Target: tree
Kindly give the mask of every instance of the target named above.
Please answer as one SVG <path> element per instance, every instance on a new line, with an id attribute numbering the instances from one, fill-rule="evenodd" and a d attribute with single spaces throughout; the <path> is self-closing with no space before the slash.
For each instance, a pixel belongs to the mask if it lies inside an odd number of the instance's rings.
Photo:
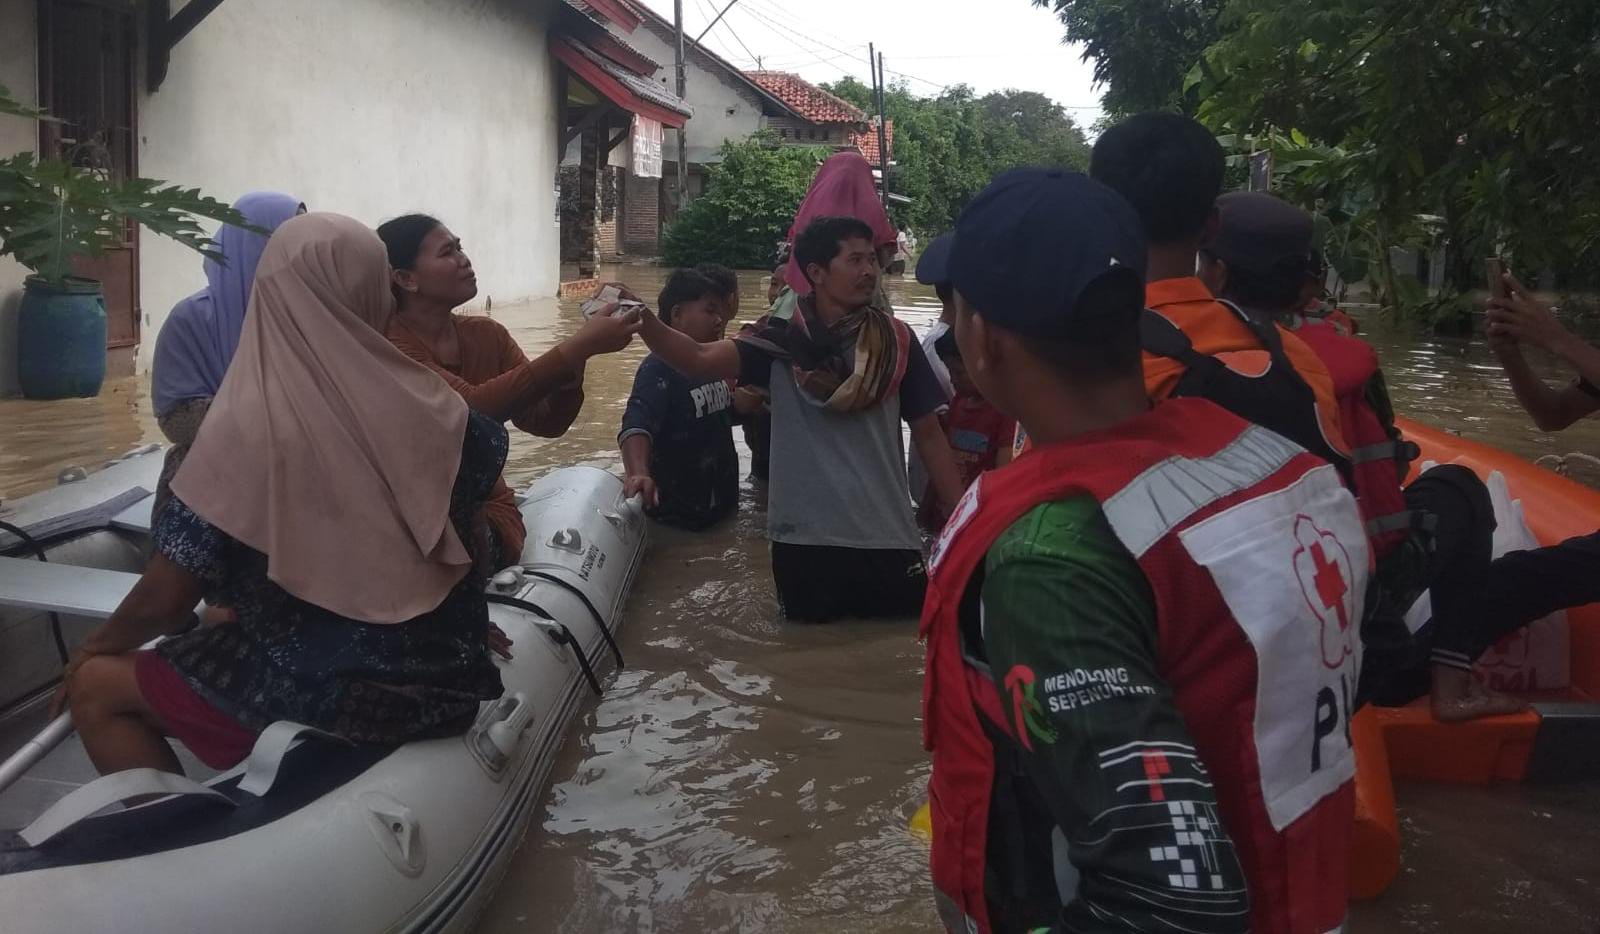
<path id="1" fill-rule="evenodd" d="M 1481 256 L 1508 250 L 1523 270 L 1567 267 L 1600 259 L 1600 145 L 1587 130 L 1600 119 L 1600 7 L 1588 0 L 1452 0 L 1422 6 L 1399 0 L 1231 0 L 1220 23 L 1224 33 L 1189 76 L 1200 117 L 1215 129 L 1272 141 L 1285 194 L 1341 223 L 1359 226 L 1387 300 L 1413 307 L 1416 289 L 1386 268 L 1390 246 L 1422 247 L 1441 239 L 1452 245 L 1448 284 L 1461 291 L 1481 283 Z"/>
<path id="2" fill-rule="evenodd" d="M 1103 85 L 1102 107 L 1112 117 L 1153 110 L 1192 110 L 1195 102 L 1185 97 L 1185 78 L 1205 50 L 1222 36 L 1217 21 L 1227 0 L 1032 0 L 1036 6 L 1053 8 L 1065 29 L 1065 40 L 1084 45 L 1084 59 L 1094 61 L 1094 79 Z"/>
<path id="3" fill-rule="evenodd" d="M 736 268 L 770 268 L 776 244 L 784 239 L 817 168 L 828 152 L 820 148 L 779 147 L 772 137 L 758 134 L 747 141 L 726 141 L 720 150 L 721 162 L 711 167 L 706 193 L 686 207 L 667 229 L 663 245 L 663 260 L 674 266 L 687 266 L 710 261 Z"/>
<path id="4" fill-rule="evenodd" d="M 1083 169 L 1087 164 L 1089 147 L 1083 133 L 1063 108 L 1041 93 L 1012 90 L 995 92 L 979 98 L 966 85 L 951 86 L 935 97 L 917 97 L 901 82 L 885 90 L 885 114 L 894 124 L 893 161 L 890 179 L 891 189 L 912 199 L 910 207 L 895 212 L 899 220 L 920 231 L 936 233 L 950 228 L 965 205 L 999 172 L 1022 165 L 1048 165 Z M 832 93 L 868 111 L 876 112 L 869 87 L 849 77 L 824 87 Z"/>

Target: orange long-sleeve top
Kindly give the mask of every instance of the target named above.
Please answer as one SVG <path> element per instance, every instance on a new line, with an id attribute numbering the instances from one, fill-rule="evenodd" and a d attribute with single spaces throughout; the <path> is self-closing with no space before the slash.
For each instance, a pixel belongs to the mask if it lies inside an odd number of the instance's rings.
<path id="1" fill-rule="evenodd" d="M 408 357 L 434 370 L 476 410 L 500 421 L 509 420 L 519 429 L 541 437 L 559 437 L 576 419 L 584 400 L 582 367 L 573 367 L 558 347 L 530 361 L 504 326 L 489 318 L 452 315 L 459 351 L 459 361 L 441 361 L 430 344 L 397 316 L 392 317 L 385 336 Z M 484 516 L 497 533 L 505 556 L 520 555 L 527 534 L 513 493 L 502 476 L 484 507 Z"/>

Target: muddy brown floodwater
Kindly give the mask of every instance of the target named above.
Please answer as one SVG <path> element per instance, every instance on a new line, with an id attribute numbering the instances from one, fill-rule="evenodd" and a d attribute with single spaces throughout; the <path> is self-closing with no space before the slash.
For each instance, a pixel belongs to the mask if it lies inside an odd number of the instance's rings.
<path id="1" fill-rule="evenodd" d="M 917 719 L 922 665 L 913 622 L 800 626 L 780 622 L 769 576 L 761 495 L 747 483 L 737 519 L 700 536 L 657 529 L 619 635 L 629 666 L 611 678 L 603 699 L 584 708 L 554 767 L 546 802 L 479 929 L 484 934 L 610 931 L 898 932 L 935 930 L 924 844 L 905 829 L 923 796 L 927 772 Z M 1473 787 L 1402 785 L 1399 794 L 1405 847 L 1402 877 L 1381 900 L 1352 909 L 1352 931 L 1595 933 L 1600 925 L 1600 785 Z M 1556 437 L 1530 427 L 1481 341 L 1448 341 L 1388 330 L 1373 323 L 1370 336 L 1382 355 L 1399 410 L 1531 458 L 1574 451 L 1600 453 L 1600 423 L 1585 422 Z M 141 442 L 157 440 L 144 377 L 114 383 L 99 399 L 45 404 L 0 400 L 0 495 L 16 496 L 52 483 L 61 467 L 95 465 Z M 552 441 L 514 434 L 507 479 L 520 486 L 556 466 L 578 462 L 621 471 L 614 436 L 643 347 L 590 363 L 584 414 L 569 435 Z M 570 334 L 580 320 L 574 304 L 549 301 L 494 310 L 530 354 Z M 908 280 L 893 279 L 889 291 L 906 319 L 921 328 L 938 313 L 933 294 Z M 661 270 L 631 266 L 606 271 L 648 295 L 660 288 Z M 758 314 L 764 279 L 742 275 L 745 317 Z"/>

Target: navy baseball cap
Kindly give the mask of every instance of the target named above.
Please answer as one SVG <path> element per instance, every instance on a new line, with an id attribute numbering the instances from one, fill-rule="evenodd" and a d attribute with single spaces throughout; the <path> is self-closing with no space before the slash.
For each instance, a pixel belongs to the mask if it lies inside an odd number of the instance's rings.
<path id="1" fill-rule="evenodd" d="M 936 286 L 946 284 L 950 281 L 948 270 L 949 256 L 954 240 L 954 231 L 940 235 L 930 242 L 918 259 L 915 276 L 919 283 Z"/>
<path id="2" fill-rule="evenodd" d="M 1108 275 L 1123 278 L 1142 294 L 1147 247 L 1136 211 L 1114 190 L 1078 172 L 1055 169 L 1014 169 L 1000 175 L 971 202 L 958 221 L 948 263 L 949 281 L 985 319 L 1019 334 L 1044 338 L 1071 338 L 1077 333 L 1098 331 L 1100 327 L 1076 314 L 1079 298 L 1092 283 Z"/>
<path id="3" fill-rule="evenodd" d="M 1203 249 L 1230 266 L 1262 275 L 1285 272 L 1311 271 L 1315 252 L 1315 223 L 1308 212 L 1275 196 L 1263 192 L 1235 191 L 1221 196 L 1217 201 L 1220 223 L 1216 238 Z"/>

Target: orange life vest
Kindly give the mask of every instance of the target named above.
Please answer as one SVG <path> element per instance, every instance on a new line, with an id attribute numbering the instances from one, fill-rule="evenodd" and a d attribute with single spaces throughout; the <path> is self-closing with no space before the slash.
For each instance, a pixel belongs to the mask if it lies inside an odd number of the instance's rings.
<path id="1" fill-rule="evenodd" d="M 1328 321 L 1307 320 L 1294 332 L 1319 355 L 1332 376 L 1346 442 L 1351 451 L 1357 498 L 1376 557 L 1382 557 L 1407 538 L 1414 520 L 1406 505 L 1402 484 L 1411 463 L 1419 454 L 1416 445 L 1405 441 L 1393 422 L 1393 412 L 1378 413 L 1369 400 L 1369 387 L 1382 378 L 1376 353 L 1364 340 L 1341 333 L 1336 325 Z"/>

